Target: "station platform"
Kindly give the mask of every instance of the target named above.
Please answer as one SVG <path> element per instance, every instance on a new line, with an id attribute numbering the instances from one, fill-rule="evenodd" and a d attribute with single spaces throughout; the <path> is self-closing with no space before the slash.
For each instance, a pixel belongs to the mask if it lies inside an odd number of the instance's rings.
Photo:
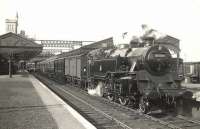
<path id="1" fill-rule="evenodd" d="M 26 73 L 22 73 L 15 75 L 11 78 L 7 75 L 0 75 L 0 129 L 78 129 L 95 128 L 89 122 L 73 109 L 52 92 L 33 76 Z"/>

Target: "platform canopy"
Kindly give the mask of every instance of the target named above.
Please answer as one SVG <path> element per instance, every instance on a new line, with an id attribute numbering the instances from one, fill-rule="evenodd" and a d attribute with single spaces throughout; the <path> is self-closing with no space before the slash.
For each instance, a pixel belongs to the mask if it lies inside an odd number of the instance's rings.
<path id="1" fill-rule="evenodd" d="M 160 32 L 156 30 L 149 28 L 147 25 L 143 24 L 142 27 L 144 32 L 142 36 L 140 37 L 144 40 L 154 39 L 153 40 L 155 44 L 160 44 L 167 47 L 171 50 L 178 54 L 180 53 L 179 39 L 173 37 L 166 34 Z"/>
<path id="2" fill-rule="evenodd" d="M 0 54 L 6 58 L 10 58 L 11 55 L 12 57 L 12 59 L 15 60 L 27 60 L 34 57 L 40 53 L 41 53 L 43 47 L 40 45 L 34 42 L 34 41 L 16 34 L 9 32 L 11 33 L 7 33 L 0 36 Z"/>
<path id="3" fill-rule="evenodd" d="M 165 37 L 158 39 L 155 41 L 156 43 L 161 44 L 167 47 L 177 53 L 179 53 L 180 52 L 180 48 L 179 41 L 180 43 L 179 39 L 172 37 L 168 35 L 165 36 Z"/>

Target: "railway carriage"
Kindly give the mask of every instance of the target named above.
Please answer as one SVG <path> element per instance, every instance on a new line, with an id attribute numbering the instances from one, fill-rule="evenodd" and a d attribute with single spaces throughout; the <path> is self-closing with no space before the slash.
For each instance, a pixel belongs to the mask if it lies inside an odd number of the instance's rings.
<path id="1" fill-rule="evenodd" d="M 49 77 L 49 78 L 53 78 L 53 77 L 55 73 L 55 59 L 58 57 L 53 57 L 46 59 L 42 61 L 38 62 L 34 65 L 37 72 L 39 72 Z"/>
<path id="2" fill-rule="evenodd" d="M 87 88 L 85 87 L 87 76 L 87 59 L 85 55 L 86 54 L 82 54 L 80 55 L 72 56 L 64 58 L 65 60 L 65 64 L 64 62 L 65 68 L 65 77 L 66 81 L 82 87 Z"/>
<path id="3" fill-rule="evenodd" d="M 55 59 L 54 62 L 54 77 L 56 81 L 60 81 L 58 82 L 64 83 L 64 75 L 65 71 L 64 73 L 65 68 L 64 63 L 66 61 L 62 58 L 57 58 L 59 59 Z"/>

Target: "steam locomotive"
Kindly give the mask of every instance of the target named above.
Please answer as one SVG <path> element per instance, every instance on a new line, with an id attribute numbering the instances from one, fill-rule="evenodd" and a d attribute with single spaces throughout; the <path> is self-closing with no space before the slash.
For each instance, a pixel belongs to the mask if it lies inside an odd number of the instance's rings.
<path id="1" fill-rule="evenodd" d="M 181 71 L 182 60 L 179 58 L 173 58 L 170 49 L 164 45 L 151 43 L 152 44 L 144 44 L 132 42 L 128 45 L 120 45 L 117 47 L 112 45 L 112 43 L 110 42 L 101 41 L 88 46 L 84 46 L 76 50 L 58 55 L 37 63 L 35 66 L 37 71 L 45 75 L 58 81 L 62 81 L 64 83 L 71 83 L 84 89 L 87 89 L 89 94 L 94 94 L 99 96 L 103 96 L 107 98 L 111 101 L 116 101 L 123 105 L 126 105 L 131 103 L 137 107 L 141 112 L 146 113 L 151 109 L 152 105 L 161 104 L 167 105 L 171 105 L 175 104 L 177 99 L 182 97 L 189 92 L 182 88 L 181 88 L 180 84 L 183 78 L 182 74 L 178 71 Z M 113 39 L 108 39 L 110 41 Z"/>

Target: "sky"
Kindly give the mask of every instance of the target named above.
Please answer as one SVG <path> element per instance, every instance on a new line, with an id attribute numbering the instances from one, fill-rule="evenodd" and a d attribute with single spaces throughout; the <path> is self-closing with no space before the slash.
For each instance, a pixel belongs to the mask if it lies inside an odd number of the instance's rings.
<path id="1" fill-rule="evenodd" d="M 18 12 L 19 20 L 19 26 L 18 30 L 25 30 L 27 35 L 28 35 L 39 40 L 81 40 L 98 41 L 112 36 L 118 34 L 126 32 L 130 33 L 137 34 L 141 31 L 141 25 L 146 24 L 154 29 L 179 39 L 181 48 L 181 56 L 186 61 L 200 61 L 200 0 L 0 0 L 0 35 L 5 33 L 5 19 L 9 19 L 15 18 L 16 12 Z"/>

